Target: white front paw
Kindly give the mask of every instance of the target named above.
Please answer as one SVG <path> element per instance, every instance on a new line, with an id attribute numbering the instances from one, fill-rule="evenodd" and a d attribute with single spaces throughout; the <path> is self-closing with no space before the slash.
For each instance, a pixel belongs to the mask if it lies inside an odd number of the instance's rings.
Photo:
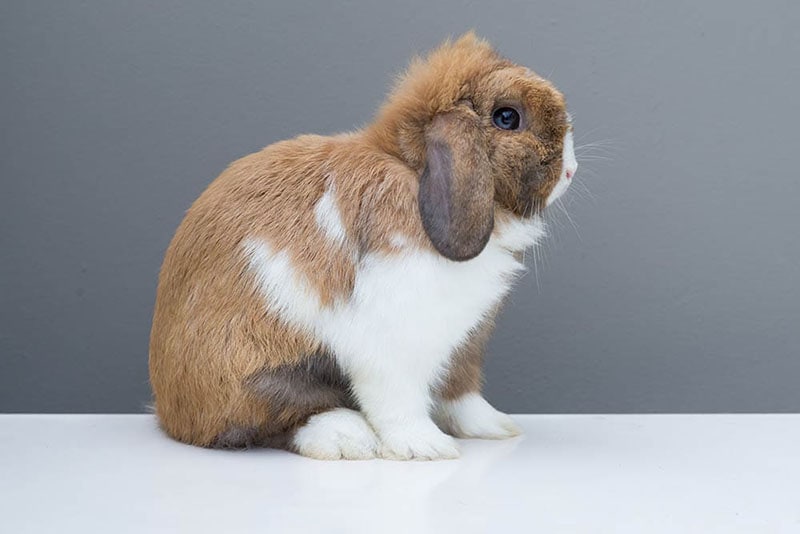
<path id="1" fill-rule="evenodd" d="M 507 439 L 521 434 L 521 430 L 509 416 L 495 409 L 479 393 L 469 393 L 455 400 L 441 401 L 434 412 L 434 418 L 439 426 L 446 432 L 460 438 Z"/>
<path id="2" fill-rule="evenodd" d="M 394 427 L 389 427 L 380 433 L 381 443 L 380 456 L 386 459 L 399 460 L 429 460 L 450 459 L 459 458 L 459 449 L 454 439 L 439 430 L 432 421 L 422 421 L 409 424 L 399 424 Z"/>
<path id="3" fill-rule="evenodd" d="M 296 451 L 302 455 L 321 460 L 336 460 L 340 459 L 359 460 L 374 458 L 378 448 L 378 440 L 374 432 L 361 413 L 344 408 L 338 408 L 312 416 L 307 423 L 296 431 L 293 437 L 292 443 Z"/>

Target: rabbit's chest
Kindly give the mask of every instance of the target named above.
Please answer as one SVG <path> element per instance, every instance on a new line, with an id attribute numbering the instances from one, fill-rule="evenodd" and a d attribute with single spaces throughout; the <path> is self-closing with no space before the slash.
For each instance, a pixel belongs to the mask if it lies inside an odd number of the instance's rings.
<path id="1" fill-rule="evenodd" d="M 479 256 L 466 262 L 450 261 L 432 251 L 411 249 L 391 256 L 373 255 L 362 260 L 352 295 L 348 302 L 325 312 L 323 337 L 341 358 L 347 360 L 349 355 L 379 355 L 389 352 L 426 361 L 442 359 L 442 364 L 481 321 L 493 312 L 520 273 L 525 269 L 514 253 L 534 243 L 544 233 L 540 225 L 513 226 L 493 237 Z"/>
<path id="2" fill-rule="evenodd" d="M 469 262 L 452 262 L 428 251 L 416 251 L 388 258 L 368 258 L 360 272 L 350 305 L 343 311 L 361 343 L 373 340 L 376 346 L 386 344 L 429 355 L 448 353 L 494 308 L 508 291 L 516 275 L 524 268 L 510 252 L 491 243 L 482 254 Z"/>
<path id="3" fill-rule="evenodd" d="M 369 359 L 386 355 L 424 362 L 426 366 L 438 361 L 444 364 L 452 352 L 494 309 L 509 290 L 516 276 L 525 269 L 514 254 L 533 243 L 543 234 L 542 226 L 517 224 L 497 233 L 477 257 L 465 262 L 450 261 L 432 251 L 409 248 L 394 254 L 369 254 L 359 262 L 352 293 L 348 299 L 324 307 L 309 286 L 300 283 L 285 255 L 273 253 L 266 244 L 251 245 L 250 257 L 268 305 L 288 322 L 311 332 L 331 350 L 346 368 L 349 364 L 360 365 Z"/>

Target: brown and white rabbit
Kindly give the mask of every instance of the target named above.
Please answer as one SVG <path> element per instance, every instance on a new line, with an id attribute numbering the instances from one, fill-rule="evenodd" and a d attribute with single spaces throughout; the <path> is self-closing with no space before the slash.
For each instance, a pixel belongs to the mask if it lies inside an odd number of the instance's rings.
<path id="1" fill-rule="evenodd" d="M 545 234 L 540 211 L 567 188 L 576 169 L 570 121 L 562 94 L 538 75 L 501 57 L 487 43 L 470 33 L 413 62 L 370 126 L 356 132 L 327 137 L 308 134 L 274 144 L 232 163 L 193 204 L 168 248 L 160 276 L 150 344 L 150 373 L 159 423 L 170 436 L 194 445 L 217 447 L 274 446 L 319 459 L 438 459 L 459 456 L 453 437 L 506 439 L 520 432 L 510 417 L 494 409 L 481 395 L 483 352 L 497 311 L 516 276 L 524 269 L 520 254 Z"/>

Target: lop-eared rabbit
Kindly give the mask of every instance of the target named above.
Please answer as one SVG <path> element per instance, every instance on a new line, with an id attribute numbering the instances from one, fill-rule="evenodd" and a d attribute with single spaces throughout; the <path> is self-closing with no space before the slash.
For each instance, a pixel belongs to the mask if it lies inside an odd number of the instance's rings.
<path id="1" fill-rule="evenodd" d="M 469 33 L 412 63 L 370 125 L 358 131 L 332 136 L 304 135 L 274 144 L 232 163 L 192 205 L 169 245 L 160 275 L 150 346 L 150 372 L 157 416 L 164 431 L 179 441 L 206 447 L 278 446 L 317 459 L 446 459 L 460 455 L 454 437 L 504 439 L 521 432 L 509 416 L 494 409 L 481 395 L 484 348 L 505 295 L 522 269 L 522 252 L 544 236 L 543 209 L 567 189 L 576 170 L 571 123 L 562 94 L 547 80 L 499 55 L 488 43 Z"/>

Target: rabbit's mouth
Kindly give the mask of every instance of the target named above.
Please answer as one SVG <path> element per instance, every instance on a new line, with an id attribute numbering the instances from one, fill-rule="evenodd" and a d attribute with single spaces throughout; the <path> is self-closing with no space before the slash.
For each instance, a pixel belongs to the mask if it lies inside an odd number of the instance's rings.
<path id="1" fill-rule="evenodd" d="M 569 187 L 578 167 L 578 163 L 575 156 L 573 134 L 571 127 L 564 137 L 563 148 L 561 162 L 562 162 L 560 175 L 558 180 L 546 199 L 546 205 L 549 205 L 563 195 Z"/>

